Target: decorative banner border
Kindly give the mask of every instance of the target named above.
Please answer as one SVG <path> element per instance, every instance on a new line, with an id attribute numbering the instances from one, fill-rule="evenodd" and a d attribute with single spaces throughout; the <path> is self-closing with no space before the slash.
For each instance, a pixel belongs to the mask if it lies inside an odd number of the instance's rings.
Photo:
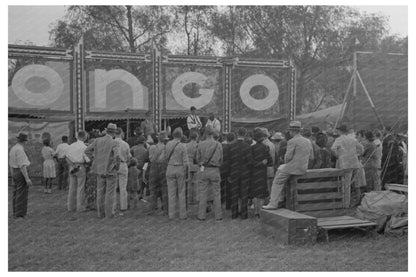
<path id="1" fill-rule="evenodd" d="M 243 59 L 228 57 L 177 56 L 173 55 L 162 55 L 158 50 L 154 48 L 151 54 L 123 53 L 96 51 L 85 51 L 82 38 L 74 49 L 60 49 L 45 47 L 13 45 L 8 45 L 8 54 L 9 58 L 29 57 L 72 61 L 74 65 L 73 70 L 72 82 L 75 92 L 70 103 L 75 103 L 74 109 L 76 130 L 80 130 L 85 128 L 86 99 L 86 86 L 84 78 L 85 72 L 84 65 L 85 61 L 103 61 L 101 62 L 113 61 L 121 63 L 127 62 L 148 63 L 152 63 L 153 76 L 152 115 L 159 131 L 161 130 L 162 112 L 162 107 L 160 99 L 161 95 L 162 65 L 197 65 L 203 67 L 211 67 L 222 68 L 224 73 L 222 78 L 223 84 L 223 107 L 222 107 L 224 131 L 229 132 L 231 128 L 231 107 L 232 73 L 235 66 L 241 67 L 274 68 L 286 68 L 291 70 L 290 91 L 290 120 L 295 119 L 296 107 L 296 71 L 291 61 L 279 60 L 270 60 L 264 61 L 252 59 Z"/>

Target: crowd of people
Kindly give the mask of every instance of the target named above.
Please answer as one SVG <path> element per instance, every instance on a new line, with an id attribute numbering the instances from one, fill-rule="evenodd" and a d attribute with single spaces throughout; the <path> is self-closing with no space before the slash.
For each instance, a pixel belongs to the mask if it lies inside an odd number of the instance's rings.
<path id="1" fill-rule="evenodd" d="M 221 133 L 221 123 L 212 113 L 204 127 L 193 106 L 188 117 L 186 135 L 181 127 L 157 133 L 150 116 L 134 132 L 134 136 L 125 141 L 124 131 L 111 122 L 104 131 L 95 130 L 91 132 L 79 131 L 74 142 L 68 145 L 68 136 L 62 136 L 62 142 L 54 150 L 49 136 L 43 136 L 43 147 L 40 154 L 43 158 L 44 193 L 52 193 L 52 183 L 56 176 L 59 190 L 68 187 L 67 209 L 71 212 L 81 212 L 95 208 L 98 216 L 110 218 L 116 215 L 124 215 L 125 210 L 137 208 L 140 200 L 147 202 L 146 209 L 147 214 L 162 214 L 172 218 L 187 219 L 191 205 L 198 205 L 197 220 L 205 221 L 208 213 L 212 211 L 216 220 L 223 220 L 224 209 L 231 210 L 231 218 L 248 219 L 248 209 L 253 209 L 254 217 L 260 217 L 260 209 L 276 209 L 284 205 L 284 189 L 292 175 L 304 175 L 308 169 L 333 168 L 345 169 L 345 181 L 351 189 L 351 204 L 357 205 L 364 192 L 383 189 L 384 183 L 402 183 L 407 173 L 407 136 L 395 134 L 392 129 L 355 132 L 344 124 L 333 130 L 322 131 L 317 127 L 303 128 L 298 120 L 290 122 L 288 132 L 275 131 L 271 133 L 265 128 L 256 128 L 250 132 L 244 128 L 228 133 Z M 21 218 L 27 215 L 28 188 L 32 183 L 27 168 L 31 164 L 24 150 L 28 135 L 20 132 L 16 144 L 10 151 L 9 161 L 13 182 L 13 217 Z"/>

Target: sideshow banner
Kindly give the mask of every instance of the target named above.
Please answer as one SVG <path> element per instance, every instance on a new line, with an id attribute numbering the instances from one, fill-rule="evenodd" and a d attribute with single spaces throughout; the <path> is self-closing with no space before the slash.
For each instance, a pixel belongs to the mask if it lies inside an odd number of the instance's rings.
<path id="1" fill-rule="evenodd" d="M 152 72 L 152 68 L 150 64 L 127 64 L 123 65 L 111 64 L 101 64 L 90 62 L 86 64 L 86 72 L 87 108 L 87 112 L 93 113 L 96 112 L 122 112 L 128 109 L 146 111 L 150 109 L 151 105 Z"/>
<path id="2" fill-rule="evenodd" d="M 237 67 L 232 70 L 231 119 L 234 121 L 244 121 L 248 122 L 261 119 L 265 121 L 288 117 L 290 106 L 290 70 L 285 68 L 281 69 L 277 68 L 270 69 Z"/>
<path id="3" fill-rule="evenodd" d="M 56 149 L 56 146 L 61 142 L 61 138 L 64 134 L 69 137 L 69 121 L 61 122 L 51 122 L 35 120 L 26 120 L 22 121 L 8 120 L 8 151 L 17 142 L 16 136 L 21 132 L 25 132 L 30 136 L 25 147 L 25 151 L 31 164 L 29 167 L 29 175 L 35 177 L 42 177 L 42 169 L 43 159 L 41 155 L 41 152 L 43 145 L 41 137 L 43 133 L 48 132 L 51 136 L 52 148 Z"/>
<path id="4" fill-rule="evenodd" d="M 200 67 L 181 65 L 182 66 L 164 65 L 162 69 L 162 74 L 163 78 L 162 83 L 162 89 L 164 93 L 163 104 L 164 110 L 169 111 L 178 111 L 178 114 L 188 114 L 191 106 L 197 107 L 199 115 L 208 115 L 211 111 L 220 117 L 222 116 L 223 96 L 223 92 L 221 79 L 222 73 L 222 69 L 213 67 Z"/>
<path id="5" fill-rule="evenodd" d="M 26 58 L 21 58 L 17 59 L 8 59 L 8 104 L 9 108 L 24 109 L 34 109 L 42 110 L 46 109 L 52 111 L 63 111 L 72 112 L 71 96 L 72 86 L 71 80 L 72 76 L 72 63 L 67 61 L 51 61 L 39 59 L 34 60 Z"/>
<path id="6" fill-rule="evenodd" d="M 408 56 L 404 55 L 365 53 L 357 53 L 357 70 L 370 96 L 375 108 L 379 115 L 385 127 L 389 126 L 401 131 L 407 130 L 408 120 Z M 351 91 L 352 97 L 348 104 L 344 119 L 343 121 L 357 129 L 370 129 L 381 128 L 374 111 L 372 109 L 370 100 L 366 94 L 362 84 L 357 75 L 357 85 L 356 96 Z"/>

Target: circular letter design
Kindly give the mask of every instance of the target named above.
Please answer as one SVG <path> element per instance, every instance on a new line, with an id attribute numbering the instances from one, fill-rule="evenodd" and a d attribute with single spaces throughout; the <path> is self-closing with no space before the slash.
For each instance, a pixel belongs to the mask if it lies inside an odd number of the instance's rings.
<path id="1" fill-rule="evenodd" d="M 31 105 L 42 106 L 54 103 L 61 95 L 63 91 L 64 86 L 61 78 L 58 73 L 54 70 L 47 66 L 41 65 L 28 65 L 19 70 L 15 75 L 12 81 L 12 87 L 14 92 L 17 97 L 26 103 Z M 26 82 L 33 77 L 38 77 L 46 79 L 49 83 L 50 87 L 48 90 L 41 93 L 34 93 L 26 88 Z"/>
<path id="2" fill-rule="evenodd" d="M 277 84 L 269 77 L 265 75 L 260 74 L 256 74 L 251 76 L 244 80 L 240 88 L 240 96 L 244 104 L 250 108 L 254 110 L 260 111 L 265 110 L 271 107 L 275 104 L 278 99 L 279 95 L 279 90 Z M 267 88 L 268 92 L 267 98 L 259 99 L 254 99 L 250 94 L 250 90 L 255 86 L 263 86 Z"/>

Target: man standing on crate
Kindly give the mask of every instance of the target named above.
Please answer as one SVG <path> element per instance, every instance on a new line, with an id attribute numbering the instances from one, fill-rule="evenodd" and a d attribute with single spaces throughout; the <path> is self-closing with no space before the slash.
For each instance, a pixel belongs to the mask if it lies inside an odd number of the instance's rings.
<path id="1" fill-rule="evenodd" d="M 272 184 L 270 199 L 269 205 L 263 206 L 263 209 L 272 210 L 278 208 L 278 204 L 283 201 L 283 196 L 282 192 L 285 185 L 292 175 L 302 175 L 306 173 L 310 157 L 313 157 L 313 149 L 309 140 L 300 135 L 301 127 L 301 122 L 297 121 L 292 121 L 289 125 L 289 131 L 292 138 L 287 143 L 287 148 L 284 160 L 285 160 L 285 164 L 281 165 L 278 169 Z"/>

